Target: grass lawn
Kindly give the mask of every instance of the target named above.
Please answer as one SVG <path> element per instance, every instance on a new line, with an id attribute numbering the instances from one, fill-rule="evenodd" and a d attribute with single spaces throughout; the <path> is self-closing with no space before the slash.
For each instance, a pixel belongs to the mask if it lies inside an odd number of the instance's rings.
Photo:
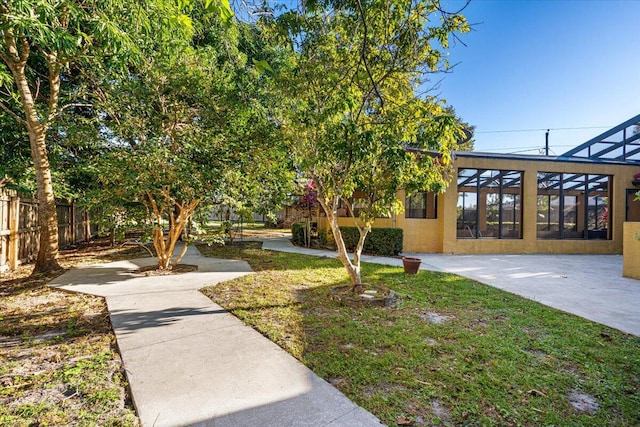
<path id="1" fill-rule="evenodd" d="M 282 235 L 292 233 L 290 228 L 281 229 L 275 228 L 270 228 L 263 223 L 259 222 L 247 222 L 233 221 L 233 231 L 232 236 L 235 241 L 246 239 L 250 239 L 270 237 L 277 237 Z M 222 225 L 222 221 L 210 220 L 204 228 L 205 234 L 210 236 L 219 233 Z"/>
<path id="2" fill-rule="evenodd" d="M 50 289 L 45 284 L 61 273 L 31 277 L 32 264 L 0 276 L 0 426 L 61 426 L 65 425 L 84 426 L 138 426 L 139 422 L 130 401 L 126 380 L 112 330 L 105 302 L 102 298 Z M 136 248 L 112 249 L 103 242 L 94 242 L 77 250 L 62 252 L 60 262 L 66 270 L 80 263 L 97 263 L 146 256 Z"/>
<path id="3" fill-rule="evenodd" d="M 370 264 L 363 264 L 364 279 L 371 284 L 384 284 L 395 290 L 402 298 L 391 308 L 348 308 L 330 299 L 330 287 L 348 283 L 346 272 L 337 260 L 259 250 L 259 243 L 241 246 L 200 247 L 202 254 L 215 257 L 245 259 L 257 273 L 205 289 L 206 295 L 264 334 L 388 425 L 430 426 L 435 425 L 640 425 L 640 339 L 456 275 L 422 271 L 416 276 L 405 275 L 401 268 Z"/>

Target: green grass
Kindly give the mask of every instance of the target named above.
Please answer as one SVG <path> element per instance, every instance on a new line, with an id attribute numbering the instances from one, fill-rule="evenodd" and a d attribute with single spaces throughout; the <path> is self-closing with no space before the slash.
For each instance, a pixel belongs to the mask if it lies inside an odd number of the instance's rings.
<path id="1" fill-rule="evenodd" d="M 388 285 L 401 296 L 392 308 L 353 308 L 342 306 L 330 298 L 330 287 L 348 282 L 345 270 L 336 260 L 264 251 L 250 244 L 243 247 L 200 248 L 205 255 L 247 260 L 257 273 L 204 290 L 206 295 L 267 336 L 387 424 L 440 425 L 640 425 L 640 339 L 612 329 L 455 275 L 422 271 L 418 276 L 406 276 L 400 268 L 363 263 L 363 276 L 368 283 Z M 584 393 L 593 397 L 600 407 L 595 412 L 578 411 L 568 402 L 571 393 Z M 436 314 L 447 318 L 443 323 L 434 323 L 428 319 Z"/>
<path id="2" fill-rule="evenodd" d="M 238 227 L 242 224 L 243 229 L 252 230 L 268 230 L 272 229 L 268 227 L 262 222 L 241 221 L 239 220 L 234 220 L 233 222 L 234 226 L 238 226 Z M 219 229 L 223 221 L 217 220 L 209 220 L 204 228 L 208 229 Z"/>

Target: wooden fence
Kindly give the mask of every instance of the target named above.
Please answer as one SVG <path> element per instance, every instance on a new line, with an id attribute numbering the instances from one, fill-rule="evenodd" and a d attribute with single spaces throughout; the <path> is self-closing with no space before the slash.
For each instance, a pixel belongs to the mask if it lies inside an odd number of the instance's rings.
<path id="1" fill-rule="evenodd" d="M 14 269 L 21 263 L 27 263 L 35 260 L 39 248 L 38 209 L 38 202 L 15 191 L 14 190 L 0 190 L 0 271 Z M 85 210 L 78 208 L 74 202 L 59 201 L 56 206 L 58 221 L 58 230 L 59 246 L 63 248 L 81 241 L 86 241 L 96 234 L 98 228 L 91 223 L 89 213 Z"/>

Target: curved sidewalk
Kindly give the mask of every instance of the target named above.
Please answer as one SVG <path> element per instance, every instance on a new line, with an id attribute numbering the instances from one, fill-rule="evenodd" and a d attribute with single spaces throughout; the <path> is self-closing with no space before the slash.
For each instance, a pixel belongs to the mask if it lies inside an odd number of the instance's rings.
<path id="1" fill-rule="evenodd" d="M 456 255 L 413 253 L 405 253 L 404 255 L 422 259 L 421 269 L 453 273 L 473 279 L 541 303 L 620 330 L 640 337 L 640 280 L 622 277 L 622 256 L 618 255 Z M 298 253 L 317 256 L 336 257 L 336 252 L 332 251 L 301 248 L 292 245 L 288 238 L 263 239 L 263 248 L 278 251 Z M 402 261 L 397 258 L 365 256 L 361 258 L 366 262 L 397 266 L 402 266 Z"/>
<path id="2" fill-rule="evenodd" d="M 212 285 L 251 273 L 251 268 L 246 262 L 203 257 L 194 247 L 190 247 L 181 264 L 197 264 L 199 271 L 177 275 L 147 277 L 131 274 L 132 270 L 154 264 L 155 259 L 148 258 L 79 267 L 56 278 L 48 286 L 105 297 L 135 405 L 143 426 L 207 426 L 226 427 L 301 426 L 367 427 L 382 425 L 378 419 L 354 403 L 275 344 L 218 306 L 198 291 L 202 287 Z"/>

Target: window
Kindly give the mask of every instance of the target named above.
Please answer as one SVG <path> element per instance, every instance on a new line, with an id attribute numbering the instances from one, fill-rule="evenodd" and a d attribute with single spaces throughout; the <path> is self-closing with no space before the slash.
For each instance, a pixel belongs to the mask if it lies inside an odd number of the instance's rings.
<path id="1" fill-rule="evenodd" d="M 537 234 L 538 239 L 610 239 L 609 230 L 609 223 L 610 219 L 608 202 L 610 189 L 611 177 L 607 175 L 597 175 L 566 173 L 538 172 L 537 209 L 538 209 Z"/>
<path id="2" fill-rule="evenodd" d="M 522 171 L 470 169 L 459 169 L 458 174 L 457 232 L 458 239 L 471 238 L 512 238 L 517 239 L 521 238 L 521 189 Z"/>
<path id="3" fill-rule="evenodd" d="M 414 218 L 433 219 L 437 218 L 437 197 L 436 193 L 430 192 L 419 192 L 406 198 L 405 207 L 405 218 Z"/>
<path id="4" fill-rule="evenodd" d="M 636 189 L 626 189 L 626 211 L 625 220 L 633 222 L 640 222 L 640 201 L 636 201 L 636 193 L 639 191 Z"/>
<path id="5" fill-rule="evenodd" d="M 366 194 L 361 191 L 355 191 L 352 196 L 345 202 L 342 198 L 339 202 L 337 213 L 338 217 L 359 217 L 362 210 L 366 210 L 369 205 L 369 201 Z M 391 218 L 391 210 L 390 208 L 385 212 L 379 212 L 377 218 Z"/>

